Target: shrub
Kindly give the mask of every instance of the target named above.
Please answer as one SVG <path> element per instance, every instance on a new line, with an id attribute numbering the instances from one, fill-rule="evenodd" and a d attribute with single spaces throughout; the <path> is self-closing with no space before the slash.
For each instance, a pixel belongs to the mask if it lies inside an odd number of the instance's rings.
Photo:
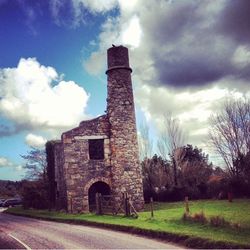
<path id="1" fill-rule="evenodd" d="M 196 213 L 192 215 L 188 213 L 184 213 L 182 219 L 186 221 L 197 222 L 202 224 L 206 224 L 208 221 L 203 211 L 199 213 Z"/>
<path id="2" fill-rule="evenodd" d="M 241 198 L 247 196 L 248 196 L 249 188 L 249 187 L 245 181 L 243 177 L 239 178 L 233 177 L 235 178 L 231 178 L 229 182 L 230 192 L 231 190 L 234 195 L 234 197 Z"/>
<path id="3" fill-rule="evenodd" d="M 183 191 L 184 191 L 185 196 L 188 196 L 190 199 L 195 200 L 203 198 L 200 191 L 199 190 L 197 186 L 185 186 Z"/>
<path id="4" fill-rule="evenodd" d="M 144 197 L 144 199 L 146 203 L 149 203 L 150 202 L 150 198 L 153 197 L 153 200 L 158 201 L 158 199 L 157 195 L 153 189 L 146 188 L 145 187 L 143 191 Z"/>
<path id="5" fill-rule="evenodd" d="M 182 187 L 175 186 L 162 192 L 161 196 L 160 196 L 162 201 L 180 201 L 184 199 L 185 195 L 184 188 Z"/>
<path id="6" fill-rule="evenodd" d="M 228 181 L 225 177 L 218 175 L 211 175 L 207 183 L 208 187 L 208 197 L 210 198 L 223 199 L 227 198 L 226 197 L 225 193 L 226 194 L 228 190 Z"/>
<path id="7" fill-rule="evenodd" d="M 225 220 L 225 218 L 221 216 L 213 216 L 208 219 L 207 218 L 204 213 L 203 211 L 199 213 L 196 213 L 192 215 L 188 213 L 184 213 L 182 217 L 182 220 L 187 221 L 194 222 L 202 224 L 209 224 L 210 226 L 217 227 L 227 227 L 235 229 L 240 229 L 241 227 L 239 223 L 231 223 Z"/>
<path id="8" fill-rule="evenodd" d="M 202 224 L 208 223 L 206 222 L 208 221 L 203 211 L 199 213 L 195 213 L 193 216 L 193 220 L 196 222 L 200 222 Z"/>
<path id="9" fill-rule="evenodd" d="M 174 187 L 168 189 L 162 190 L 158 190 L 160 191 L 156 193 L 153 189 L 148 189 L 144 188 L 144 199 L 146 203 L 149 203 L 151 197 L 152 197 L 154 201 L 162 202 L 171 201 L 180 201 L 184 199 L 185 195 L 185 191 L 184 187 L 178 187 L 174 186 Z"/>
<path id="10" fill-rule="evenodd" d="M 23 207 L 25 208 L 29 208 L 42 209 L 49 208 L 49 204 L 50 204 L 48 199 L 47 184 L 41 181 L 27 181 L 26 183 L 25 181 L 22 191 L 23 203 Z"/>
<path id="11" fill-rule="evenodd" d="M 231 224 L 225 220 L 224 217 L 220 216 L 213 216 L 211 217 L 210 218 L 210 222 L 209 220 L 210 225 L 216 227 L 221 227 L 228 226 Z"/>

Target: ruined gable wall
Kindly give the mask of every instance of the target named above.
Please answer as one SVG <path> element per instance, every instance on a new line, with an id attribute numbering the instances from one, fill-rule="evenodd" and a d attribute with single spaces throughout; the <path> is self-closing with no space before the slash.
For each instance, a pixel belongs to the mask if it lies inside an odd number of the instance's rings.
<path id="1" fill-rule="evenodd" d="M 106 115 L 104 115 L 92 120 L 80 122 L 80 126 L 62 134 L 62 138 L 64 158 L 64 165 L 67 190 L 68 208 L 69 212 L 73 208 L 73 212 L 88 211 L 88 193 L 86 193 L 85 187 L 92 179 L 99 180 L 107 179 L 109 182 L 110 178 L 109 138 L 109 123 Z M 104 146 L 105 160 L 90 160 L 89 156 L 88 139 L 104 139 Z"/>

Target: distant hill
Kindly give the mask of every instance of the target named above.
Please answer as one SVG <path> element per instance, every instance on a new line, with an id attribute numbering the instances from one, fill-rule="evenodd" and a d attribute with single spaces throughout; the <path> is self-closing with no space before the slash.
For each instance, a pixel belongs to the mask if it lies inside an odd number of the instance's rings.
<path id="1" fill-rule="evenodd" d="M 0 198 L 6 199 L 7 198 L 15 197 L 20 196 L 22 187 L 23 185 L 23 181 L 14 181 L 4 180 L 0 180 Z"/>

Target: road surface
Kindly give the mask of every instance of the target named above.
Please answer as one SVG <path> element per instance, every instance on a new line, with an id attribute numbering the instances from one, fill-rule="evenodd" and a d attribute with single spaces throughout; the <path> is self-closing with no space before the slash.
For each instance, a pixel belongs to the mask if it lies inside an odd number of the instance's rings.
<path id="1" fill-rule="evenodd" d="M 120 232 L 79 225 L 75 225 L 55 222 L 45 221 L 6 214 L 0 212 L 0 248 L 45 249 L 175 249 L 180 249 L 181 247 L 163 242 Z"/>

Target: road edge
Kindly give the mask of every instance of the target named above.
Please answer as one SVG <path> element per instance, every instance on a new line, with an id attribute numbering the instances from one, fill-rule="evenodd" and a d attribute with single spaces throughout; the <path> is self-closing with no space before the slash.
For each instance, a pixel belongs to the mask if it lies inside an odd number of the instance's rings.
<path id="1" fill-rule="evenodd" d="M 31 250 L 31 248 L 19 239 L 11 234 L 8 234 L 8 236 L 9 236 L 15 240 L 20 244 L 27 250 Z"/>
<path id="2" fill-rule="evenodd" d="M 141 236 L 145 236 L 152 239 L 159 239 L 169 243 L 175 243 L 182 246 L 195 249 L 250 249 L 250 245 L 231 243 L 220 241 L 215 241 L 199 237 L 186 235 L 180 235 L 168 232 L 160 231 L 156 231 L 147 229 L 143 229 L 135 227 L 122 225 L 117 225 L 97 222 L 91 221 L 71 219 L 66 219 L 46 217 L 31 215 L 17 213 L 6 210 L 3 213 L 11 214 L 12 215 L 32 218 L 42 220 L 48 221 L 52 221 L 64 223 L 78 225 L 92 226 L 93 227 L 102 228 L 129 233 Z"/>

